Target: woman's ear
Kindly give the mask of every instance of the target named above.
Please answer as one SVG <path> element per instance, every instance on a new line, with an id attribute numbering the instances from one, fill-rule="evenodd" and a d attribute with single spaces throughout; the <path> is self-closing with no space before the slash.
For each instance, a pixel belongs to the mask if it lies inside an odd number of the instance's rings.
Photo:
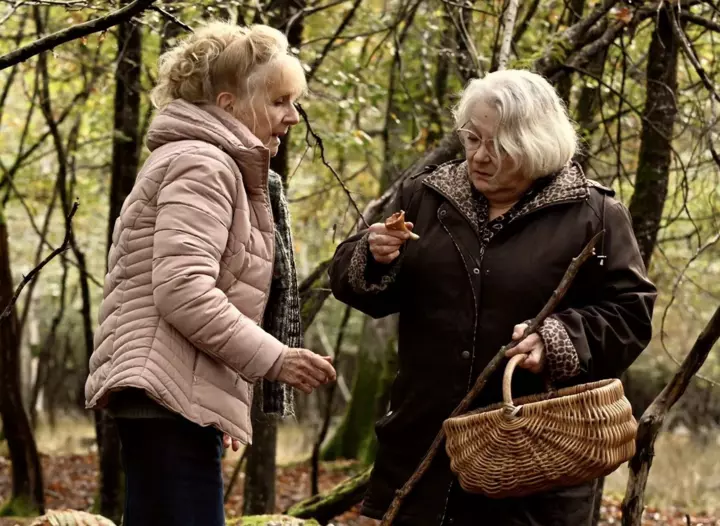
<path id="1" fill-rule="evenodd" d="M 236 97 L 232 94 L 228 92 L 222 92 L 217 95 L 216 100 L 216 105 L 226 111 L 232 113 Z"/>

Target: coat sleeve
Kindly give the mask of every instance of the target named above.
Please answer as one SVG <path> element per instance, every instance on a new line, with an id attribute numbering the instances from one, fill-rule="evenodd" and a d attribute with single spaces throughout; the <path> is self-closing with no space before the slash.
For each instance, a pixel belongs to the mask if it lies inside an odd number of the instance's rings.
<path id="1" fill-rule="evenodd" d="M 216 285 L 220 269 L 220 261 L 226 247 L 232 222 L 238 182 L 234 174 L 222 161 L 205 155 L 186 153 L 174 159 L 169 165 L 164 184 L 159 190 L 157 200 L 157 214 L 153 240 L 152 282 L 154 303 L 163 319 L 180 332 L 193 346 L 220 361 L 250 381 L 254 381 L 266 375 L 283 354 L 286 347 L 236 308 Z"/>
<path id="2" fill-rule="evenodd" d="M 331 288 L 336 299 L 374 318 L 379 318 L 399 312 L 401 303 L 402 267 L 405 252 L 403 248 L 399 257 L 390 264 L 383 264 L 375 261 L 369 249 L 368 232 L 364 230 L 346 240 L 337 247 L 329 269 Z M 410 178 L 401 187 L 390 205 L 390 214 L 405 209 L 407 221 L 415 222 L 409 207 L 417 186 L 414 178 Z"/>
<path id="3" fill-rule="evenodd" d="M 570 308 L 553 314 L 545 329 L 555 337 L 544 337 L 546 342 L 551 341 L 548 357 L 548 364 L 551 375 L 556 378 L 571 376 L 575 366 L 571 351 L 573 347 L 577 358 L 575 373 L 579 373 L 591 380 L 620 376 L 635 360 L 649 343 L 652 335 L 652 315 L 657 293 L 656 289 L 649 279 L 632 229 L 630 215 L 624 205 L 614 200 L 606 206 L 604 250 L 606 257 L 606 269 L 595 300 L 590 304 L 576 308 Z M 560 353 L 555 350 L 563 347 L 568 352 Z"/>

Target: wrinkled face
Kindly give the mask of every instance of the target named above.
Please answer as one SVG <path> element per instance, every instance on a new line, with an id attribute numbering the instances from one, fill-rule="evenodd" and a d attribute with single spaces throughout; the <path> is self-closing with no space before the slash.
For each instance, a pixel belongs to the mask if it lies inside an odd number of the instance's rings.
<path id="1" fill-rule="evenodd" d="M 230 113 L 247 127 L 270 151 L 272 156 L 276 155 L 281 142 L 291 127 L 299 122 L 299 114 L 295 108 L 294 103 L 304 88 L 304 73 L 299 63 L 291 62 L 289 66 L 285 64 L 272 64 L 257 73 L 257 80 L 252 87 L 246 86 L 250 91 L 249 95 L 241 98 L 229 92 L 222 92 L 217 96 L 216 104 Z"/>
<path id="2" fill-rule="evenodd" d="M 281 142 L 291 127 L 299 122 L 299 115 L 294 106 L 296 98 L 289 93 L 281 94 L 272 99 L 268 99 L 268 93 L 255 93 L 250 100 L 240 104 L 232 114 L 245 124 L 262 143 L 269 149 L 272 156 L 276 155 Z"/>
<path id="3" fill-rule="evenodd" d="M 531 185 L 531 181 L 525 177 L 521 170 L 514 161 L 501 147 L 495 140 L 499 124 L 500 118 L 496 109 L 484 102 L 478 102 L 473 108 L 470 120 L 457 131 L 464 148 L 468 166 L 469 178 L 474 187 L 490 200 L 515 199 L 524 193 Z"/>

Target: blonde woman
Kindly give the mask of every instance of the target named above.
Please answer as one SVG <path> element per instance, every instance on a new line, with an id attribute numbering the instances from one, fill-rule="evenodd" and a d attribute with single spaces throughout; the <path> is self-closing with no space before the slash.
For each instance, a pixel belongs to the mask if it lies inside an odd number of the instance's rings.
<path id="1" fill-rule="evenodd" d="M 577 147 L 576 136 L 561 99 L 544 77 L 523 70 L 495 72 L 469 83 L 455 112 L 457 130 L 466 158 L 430 170 L 407 181 L 396 199 L 395 210 L 407 210 L 406 220 L 420 239 L 409 240 L 409 233 L 388 229 L 380 222 L 339 246 L 330 271 L 335 297 L 375 317 L 399 312 L 399 371 L 392 387 L 389 413 L 376 424 L 379 449 L 362 513 L 380 519 L 395 495 L 417 467 L 442 424 L 466 394 L 482 370 L 502 345 L 522 334 L 526 321 L 537 315 L 561 279 L 570 262 L 596 232 L 606 231 L 595 256 L 582 267 L 564 301 L 540 329 L 511 351 L 528 355 L 513 379 L 513 395 L 520 396 L 542 392 L 547 379 L 559 387 L 620 375 L 641 353 L 651 338 L 651 320 L 657 290 L 647 278 L 626 208 L 612 197 L 612 191 L 586 178 L 578 165 L 571 162 Z M 412 493 L 405 499 L 397 524 L 417 526 L 475 526 L 481 524 L 511 526 L 576 526 L 590 524 L 594 483 L 542 493 L 522 499 L 493 500 L 464 492 L 450 469 L 448 458 L 442 450 Z M 484 406 L 501 400 L 501 370 L 489 382 L 475 406 Z"/>
<path id="2" fill-rule="evenodd" d="M 108 407 L 117 420 L 127 484 L 124 526 L 175 525 L 219 526 L 224 524 L 221 455 L 223 447 L 252 443 L 250 412 L 254 382 L 263 381 L 264 411 L 287 415 L 292 409 L 291 387 L 307 392 L 336 378 L 330 361 L 302 348 L 299 302 L 286 203 L 278 176 L 267 169 L 288 129 L 299 121 L 293 102 L 306 89 L 302 65 L 288 53 L 288 42 L 280 32 L 262 25 L 246 28 L 216 22 L 199 30 L 161 57 L 157 84 L 151 95 L 157 110 L 145 140 L 151 151 L 115 224 L 102 304 L 86 388 L 87 407 Z"/>

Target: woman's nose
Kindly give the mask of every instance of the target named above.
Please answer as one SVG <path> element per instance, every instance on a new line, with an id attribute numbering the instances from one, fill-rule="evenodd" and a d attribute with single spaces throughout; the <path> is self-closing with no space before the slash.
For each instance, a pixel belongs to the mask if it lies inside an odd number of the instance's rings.
<path id="1" fill-rule="evenodd" d="M 483 141 L 473 155 L 473 159 L 478 162 L 487 162 L 490 158 L 490 154 L 485 142 Z"/>
<path id="2" fill-rule="evenodd" d="M 289 125 L 294 125 L 299 123 L 299 114 L 297 110 L 293 104 L 287 113 L 285 117 L 284 122 Z"/>

